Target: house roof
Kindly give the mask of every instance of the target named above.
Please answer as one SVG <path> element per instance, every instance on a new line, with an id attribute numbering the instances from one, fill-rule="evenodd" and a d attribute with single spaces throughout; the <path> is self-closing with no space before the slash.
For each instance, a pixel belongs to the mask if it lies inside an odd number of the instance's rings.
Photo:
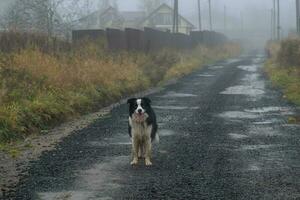
<path id="1" fill-rule="evenodd" d="M 109 12 L 110 11 L 112 11 L 120 17 L 120 15 L 118 13 L 117 9 L 116 9 L 113 7 L 109 6 L 108 8 L 103 11 L 99 10 L 97 10 L 91 13 L 90 14 L 79 19 L 78 20 L 78 21 L 82 21 L 94 16 L 102 17 L 103 16 Z"/>
<path id="2" fill-rule="evenodd" d="M 124 20 L 129 21 L 136 21 L 138 22 L 142 20 L 146 17 L 146 13 L 142 11 L 121 11 L 120 14 L 124 19 Z"/>
<path id="3" fill-rule="evenodd" d="M 164 3 L 162 4 L 148 15 L 148 16 L 141 21 L 140 24 L 144 23 L 145 21 L 149 19 L 153 16 L 161 9 L 165 7 L 166 8 L 173 12 L 174 12 L 174 9 L 168 5 Z M 195 28 L 195 26 L 189 21 L 181 15 L 179 13 L 179 18 L 181 18 L 183 20 L 193 28 Z"/>
<path id="4" fill-rule="evenodd" d="M 111 6 L 106 9 L 103 11 L 98 10 L 93 12 L 90 14 L 77 20 L 79 22 L 83 21 L 90 18 L 91 17 L 96 16 L 101 18 L 103 16 L 111 11 L 119 17 L 123 19 L 125 23 L 136 23 L 136 25 L 140 25 L 146 21 L 148 19 L 154 16 L 160 9 L 165 8 L 169 9 L 172 13 L 174 11 L 173 8 L 168 5 L 164 3 L 165 4 L 162 4 L 148 15 L 147 17 L 146 14 L 146 13 L 142 11 L 123 11 L 119 12 L 116 8 L 112 7 Z M 189 21 L 181 15 L 178 16 L 187 23 L 190 27 L 195 28 L 195 26 Z"/>

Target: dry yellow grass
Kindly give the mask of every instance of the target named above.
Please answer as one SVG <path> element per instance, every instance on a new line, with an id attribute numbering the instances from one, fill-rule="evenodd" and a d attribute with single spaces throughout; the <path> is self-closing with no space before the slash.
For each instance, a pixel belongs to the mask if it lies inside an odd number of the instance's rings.
<path id="1" fill-rule="evenodd" d="M 115 54 L 107 52 L 93 44 L 87 44 L 79 50 L 54 53 L 45 52 L 38 48 L 30 47 L 4 54 L 0 54 L 0 101 L 0 141 L 10 142 L 20 138 L 25 138 L 28 134 L 38 133 L 42 130 L 47 129 L 54 125 L 72 117 L 89 112 L 110 102 L 121 98 L 121 97 L 156 85 L 162 81 L 187 74 L 203 65 L 216 60 L 226 58 L 238 53 L 239 51 L 238 47 L 232 44 L 214 48 L 208 48 L 200 47 L 195 50 L 183 51 L 165 50 L 151 54 L 122 52 Z"/>
<path id="2" fill-rule="evenodd" d="M 298 66 L 300 62 L 299 51 L 300 53 L 300 40 L 297 38 L 291 38 L 293 39 L 288 39 L 280 43 L 269 43 L 267 47 L 270 53 L 270 58 L 265 64 L 265 70 L 268 75 L 274 86 L 279 87 L 283 92 L 285 97 L 292 102 L 300 106 L 300 66 Z"/>

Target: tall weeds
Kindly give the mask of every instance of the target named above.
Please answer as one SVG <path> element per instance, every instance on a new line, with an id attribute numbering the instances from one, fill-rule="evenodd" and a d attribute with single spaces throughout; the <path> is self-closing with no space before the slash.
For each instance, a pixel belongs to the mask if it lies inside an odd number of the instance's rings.
<path id="1" fill-rule="evenodd" d="M 267 48 L 270 53 L 270 59 L 266 62 L 265 66 L 265 70 L 272 82 L 275 86 L 280 88 L 283 92 L 285 97 L 292 102 L 297 103 L 295 104 L 300 105 L 300 40 L 297 38 L 292 38 L 285 40 L 280 43 L 273 42 L 268 44 Z"/>
<path id="2" fill-rule="evenodd" d="M 51 46 L 48 37 L 45 41 L 47 48 L 43 44 L 42 39 L 35 40 L 36 36 L 28 37 L 25 43 L 22 39 L 10 48 L 1 50 L 0 57 L 0 141 L 9 142 L 26 137 L 31 134 L 37 134 L 42 130 L 48 129 L 54 125 L 66 120 L 94 110 L 135 92 L 154 86 L 166 80 L 186 74 L 206 63 L 238 54 L 238 45 L 231 44 L 216 48 L 208 48 L 200 47 L 195 50 L 181 51 L 166 49 L 159 52 L 150 54 L 125 52 L 109 53 L 98 42 L 88 43 L 77 48 L 70 49 L 68 44 L 63 51 L 63 43 L 56 42 L 56 47 Z M 6 35 L 11 41 L 14 35 Z M 15 37 L 24 37 L 17 34 Z"/>

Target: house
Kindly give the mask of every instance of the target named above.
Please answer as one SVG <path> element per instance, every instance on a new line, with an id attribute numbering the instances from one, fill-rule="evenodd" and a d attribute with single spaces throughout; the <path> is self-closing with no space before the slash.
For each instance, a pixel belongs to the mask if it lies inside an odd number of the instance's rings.
<path id="1" fill-rule="evenodd" d="M 140 11 L 121 11 L 120 14 L 123 17 L 124 21 L 123 28 L 144 28 L 142 27 L 138 27 L 138 25 L 146 16 L 146 12 Z"/>
<path id="2" fill-rule="evenodd" d="M 174 9 L 167 5 L 167 4 L 163 4 L 160 6 L 151 13 L 144 19 L 139 23 L 139 27 L 148 27 L 160 30 L 167 31 L 172 31 L 173 25 L 173 17 Z M 179 23 L 178 30 L 180 33 L 189 34 L 195 27 L 193 24 L 183 17 L 184 16 L 179 15 Z"/>
<path id="3" fill-rule="evenodd" d="M 118 10 L 112 7 L 110 7 L 102 11 L 98 10 L 85 17 L 81 18 L 75 22 L 75 28 L 78 29 L 101 29 L 112 28 L 121 29 L 123 28 L 124 20 L 123 18 L 118 11 Z"/>
<path id="4" fill-rule="evenodd" d="M 156 9 L 147 16 L 145 12 L 141 11 L 119 11 L 112 7 L 110 7 L 103 11 L 96 11 L 87 16 L 80 19 L 76 22 L 75 29 L 100 29 L 113 28 L 120 29 L 129 28 L 142 29 L 146 27 L 164 31 L 171 31 L 173 26 L 173 8 L 172 8 L 166 4 L 163 4 Z M 192 30 L 196 27 L 181 15 L 179 15 L 179 33 L 189 34 L 191 30 Z"/>

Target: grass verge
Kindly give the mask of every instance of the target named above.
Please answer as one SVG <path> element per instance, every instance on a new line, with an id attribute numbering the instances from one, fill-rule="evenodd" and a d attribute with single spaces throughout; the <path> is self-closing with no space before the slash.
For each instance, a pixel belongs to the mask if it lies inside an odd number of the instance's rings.
<path id="1" fill-rule="evenodd" d="M 270 58 L 265 64 L 265 71 L 272 82 L 274 86 L 280 88 L 284 94 L 284 98 L 286 98 L 297 105 L 300 105 L 300 59 L 299 55 L 300 49 L 300 39 L 289 39 L 285 40 L 280 43 L 269 43 L 268 48 Z"/>

